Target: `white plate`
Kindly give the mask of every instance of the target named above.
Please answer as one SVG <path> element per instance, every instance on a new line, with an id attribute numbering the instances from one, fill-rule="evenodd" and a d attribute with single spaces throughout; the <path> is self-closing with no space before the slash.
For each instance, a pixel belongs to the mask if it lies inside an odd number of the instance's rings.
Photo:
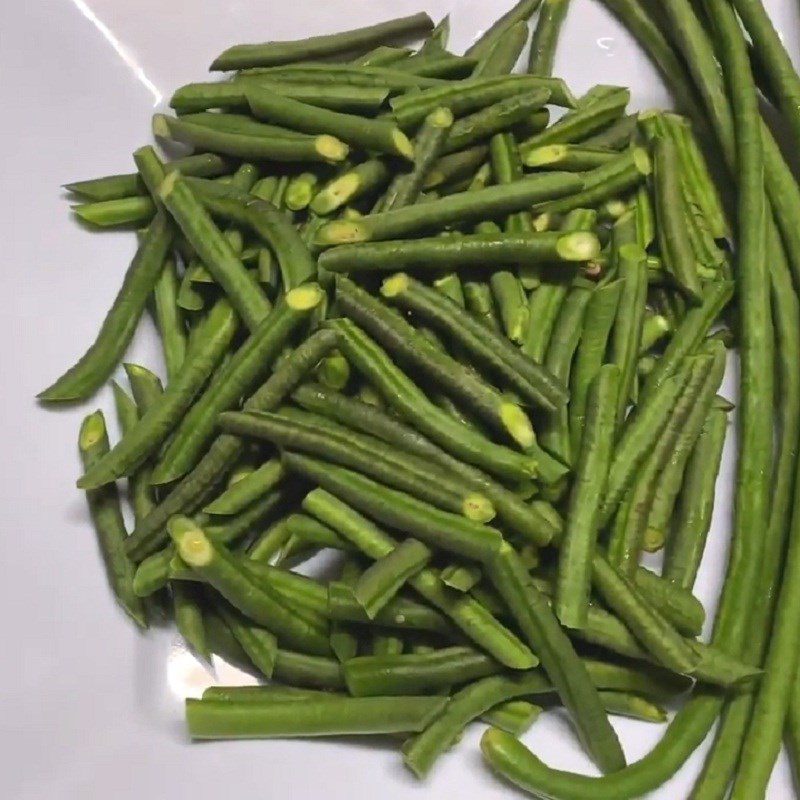
<path id="1" fill-rule="evenodd" d="M 0 611 L 5 645 L 0 663 L 0 797 L 12 800 L 71 800 L 95 795 L 109 800 L 239 798 L 350 800 L 373 795 L 389 800 L 415 797 L 508 798 L 516 793 L 496 781 L 481 764 L 477 725 L 454 752 L 442 758 L 426 785 L 411 779 L 395 750 L 382 744 L 334 742 L 253 742 L 189 745 L 183 730 L 181 699 L 211 680 L 166 630 L 138 636 L 110 599 L 82 495 L 73 487 L 78 471 L 75 437 L 80 417 L 96 405 L 112 411 L 107 389 L 82 408 L 47 412 L 37 408 L 32 398 L 86 348 L 116 291 L 135 244 L 130 234 L 88 234 L 72 221 L 59 186 L 67 181 L 134 169 L 129 153 L 149 139 L 149 114 L 181 83 L 201 79 L 211 58 L 230 43 L 298 37 L 348 28 L 419 10 L 423 5 L 435 19 L 452 11 L 454 48 L 458 51 L 510 4 L 509 0 L 308 0 L 294 4 L 248 0 L 30 0 L 5 4 L 0 54 L 1 154 L 4 308 L 0 315 L 3 469 L 0 553 Z M 559 49 L 556 69 L 578 93 L 598 82 L 631 85 L 636 109 L 666 104 L 669 98 L 646 59 L 595 1 L 574 0 Z M 524 738 L 548 762 L 568 769 L 591 770 L 564 719 L 551 713 Z M 722 477 L 715 530 L 698 582 L 701 599 L 712 608 L 724 566 L 731 477 L 730 449 Z M 630 761 L 641 757 L 661 735 L 658 726 L 615 720 Z M 163 370 L 151 324 L 145 321 L 127 358 Z M 675 779 L 651 796 L 671 800 L 686 796 L 703 755 L 698 751 Z M 797 5 L 789 0 L 771 0 L 774 17 L 797 51 Z M 771 783 L 769 798 L 790 797 L 790 773 L 783 758 Z"/>

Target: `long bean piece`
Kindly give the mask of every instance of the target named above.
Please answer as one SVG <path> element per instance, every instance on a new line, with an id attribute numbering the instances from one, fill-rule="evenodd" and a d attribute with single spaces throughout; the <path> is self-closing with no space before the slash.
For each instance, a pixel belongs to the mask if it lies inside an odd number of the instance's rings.
<path id="1" fill-rule="evenodd" d="M 365 52 L 374 46 L 402 38 L 411 37 L 430 32 L 433 28 L 433 23 L 427 14 L 419 13 L 407 17 L 399 18 L 370 26 L 334 34 L 316 36 L 301 40 L 248 45 L 236 45 L 226 50 L 212 62 L 211 70 L 226 70 L 286 64 L 356 51 Z"/>
<path id="2" fill-rule="evenodd" d="M 173 235 L 171 227 L 165 214 L 158 213 L 151 224 L 126 274 L 121 288 L 102 324 L 101 328 L 95 341 L 80 360 L 53 384 L 38 395 L 39 399 L 46 402 L 76 401 L 88 398 L 104 383 L 120 360 L 132 338 L 148 298 L 164 268 L 165 260 Z"/>

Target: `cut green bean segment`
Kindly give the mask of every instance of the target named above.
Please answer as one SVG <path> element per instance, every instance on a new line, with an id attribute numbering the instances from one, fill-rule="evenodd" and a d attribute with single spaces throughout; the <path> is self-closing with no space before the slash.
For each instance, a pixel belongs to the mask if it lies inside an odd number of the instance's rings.
<path id="1" fill-rule="evenodd" d="M 620 368 L 620 390 L 617 400 L 617 427 L 621 426 L 634 386 L 636 365 L 641 346 L 647 291 L 647 278 L 646 253 L 638 244 L 628 243 L 618 247 L 616 269 L 621 284 L 621 288 L 616 317 L 611 333 L 610 350 L 610 361 Z"/>
<path id="2" fill-rule="evenodd" d="M 234 80 L 253 79 L 256 83 L 262 79 L 305 84 L 313 84 L 320 87 L 333 84 L 337 85 L 377 87 L 395 92 L 417 91 L 431 87 L 446 85 L 447 81 L 419 75 L 388 67 L 363 66 L 310 61 L 299 64 L 292 64 L 275 67 L 247 69 L 239 72 Z"/>
<path id="3" fill-rule="evenodd" d="M 264 320 L 224 367 L 218 379 L 213 381 L 184 418 L 168 445 L 162 453 L 153 475 L 153 483 L 166 483 L 179 478 L 195 466 L 214 430 L 217 414 L 230 408 L 252 389 L 264 375 L 291 334 L 320 302 L 323 293 L 317 285 L 308 283 L 287 293 L 269 316 Z"/>
<path id="4" fill-rule="evenodd" d="M 459 151 L 485 140 L 494 135 L 532 118 L 534 114 L 540 110 L 549 99 L 549 89 L 540 89 L 505 98 L 468 116 L 462 117 L 455 122 L 448 138 L 446 149 L 450 151 Z"/>
<path id="5" fill-rule="evenodd" d="M 410 48 L 385 45 L 379 45 L 361 56 L 353 60 L 353 64 L 365 66 L 388 66 L 400 61 L 403 61 L 411 56 L 413 52 Z"/>
<path id="6" fill-rule="evenodd" d="M 390 175 L 388 167 L 384 160 L 378 159 L 370 159 L 358 165 L 333 179 L 320 189 L 311 203 L 311 210 L 320 215 L 327 215 L 356 199 L 371 192 L 378 190 L 388 182 Z"/>
<path id="7" fill-rule="evenodd" d="M 159 188 L 159 196 L 183 232 L 215 279 L 227 293 L 233 305 L 249 329 L 254 330 L 269 312 L 270 305 L 257 281 L 245 269 L 187 184 L 180 180 L 178 173 L 170 173 Z"/>
<path id="8" fill-rule="evenodd" d="M 323 246 L 389 239 L 443 227 L 452 223 L 464 224 L 523 210 L 538 202 L 580 191 L 584 183 L 577 175 L 566 173 L 549 173 L 527 178 L 514 184 L 490 187 L 471 192 L 461 192 L 426 203 L 369 215 L 358 221 L 333 221 L 326 224 L 317 232 L 316 243 Z"/>
<path id="9" fill-rule="evenodd" d="M 496 590 L 500 593 L 528 642 L 542 660 L 543 667 L 570 713 L 583 743 L 602 770 L 611 771 L 621 769 L 626 763 L 615 732 L 608 721 L 596 690 L 592 684 L 583 662 L 579 659 L 543 596 L 530 582 L 527 571 L 512 547 L 505 543 L 489 567 L 489 574 Z"/>
<path id="10" fill-rule="evenodd" d="M 527 22 L 540 5 L 541 0 L 519 0 L 509 11 L 495 20 L 467 50 L 465 54 L 477 57 L 483 57 L 508 30 L 521 22 Z"/>
<path id="11" fill-rule="evenodd" d="M 353 587 L 354 596 L 371 620 L 390 601 L 408 580 L 426 566 L 432 555 L 429 547 L 414 539 L 407 539 L 398 545 L 392 552 L 369 567 L 360 577 Z"/>
<path id="12" fill-rule="evenodd" d="M 528 25 L 525 21 L 521 21 L 506 29 L 492 44 L 481 57 L 472 73 L 472 78 L 506 75 L 512 72 L 527 42 L 529 35 Z"/>
<path id="13" fill-rule="evenodd" d="M 151 197 L 135 195 L 118 199 L 85 203 L 74 206 L 73 211 L 82 221 L 101 228 L 109 228 L 134 227 L 150 222 L 154 215 L 156 209 Z"/>
<path id="14" fill-rule="evenodd" d="M 294 614 L 269 592 L 254 582 L 248 573 L 237 563 L 223 546 L 216 544 L 190 519 L 178 516 L 169 522 L 169 531 L 181 559 L 223 595 L 233 606 L 277 636 L 279 640 L 311 655 L 328 655 L 329 645 L 326 630 L 312 617 L 308 619 Z"/>
<path id="15" fill-rule="evenodd" d="M 686 232 L 684 205 L 679 184 L 676 149 L 670 139 L 658 139 L 655 145 L 654 176 L 656 207 L 661 255 L 667 269 L 681 288 L 694 303 L 701 300 L 702 290 L 695 260 Z"/>
<path id="16" fill-rule="evenodd" d="M 548 76 L 552 74 L 558 38 L 569 7 L 569 0 L 544 0 L 540 10 L 533 36 L 529 55 L 528 70 L 531 74 Z"/>
<path id="17" fill-rule="evenodd" d="M 82 197 L 95 202 L 120 199 L 136 195 L 143 195 L 147 193 L 146 187 L 137 173 L 114 175 L 66 184 L 65 189 Z M 177 170 L 186 175 L 195 175 L 201 177 L 216 177 L 230 171 L 231 165 L 217 155 L 202 153 L 179 158 L 170 162 L 170 169 Z"/>
<path id="18" fill-rule="evenodd" d="M 217 610 L 233 636 L 252 662 L 265 678 L 270 679 L 274 672 L 278 649 L 276 637 L 268 631 L 252 624 L 247 619 L 231 608 L 219 603 Z"/>
<path id="19" fill-rule="evenodd" d="M 591 148 L 583 145 L 567 144 L 550 144 L 528 149 L 525 153 L 524 164 L 528 167 L 541 170 L 588 171 L 604 165 L 615 159 L 616 153 L 612 150 L 601 148 Z"/>
<path id="20" fill-rule="evenodd" d="M 542 713 L 542 708 L 526 700 L 513 700 L 501 704 L 481 715 L 481 721 L 519 737 L 529 730 Z"/>
<path id="21" fill-rule="evenodd" d="M 346 314 L 407 363 L 412 364 L 443 388 L 455 399 L 464 402 L 488 423 L 524 448 L 530 446 L 534 439 L 533 428 L 526 414 L 518 405 L 503 398 L 500 393 L 454 359 L 434 346 L 411 325 L 347 278 L 337 276 L 336 285 L 337 302 Z"/>
<path id="22" fill-rule="evenodd" d="M 164 268 L 165 260 L 173 235 L 168 219 L 162 212 L 155 217 L 126 274 L 118 294 L 105 318 L 95 341 L 77 363 L 60 377 L 57 381 L 38 395 L 39 399 L 46 402 L 59 402 L 83 400 L 91 396 L 107 379 L 120 360 L 132 338 L 148 298 Z"/>
<path id="23" fill-rule="evenodd" d="M 381 210 L 385 211 L 414 204 L 419 200 L 427 178 L 438 158 L 444 150 L 453 131 L 454 119 L 452 112 L 443 106 L 435 109 L 427 116 L 414 140 L 414 165 L 411 172 L 400 174 L 393 180 L 384 197 Z"/>
<path id="24" fill-rule="evenodd" d="M 143 603 L 133 590 L 134 567 L 124 551 L 123 545 L 126 534 L 116 485 L 112 484 L 86 493 L 87 500 L 111 587 L 118 602 L 135 623 L 142 628 L 147 628 L 147 618 Z M 108 450 L 108 438 L 103 413 L 98 411 L 84 418 L 79 435 L 79 448 L 83 464 L 87 469 Z"/>
<path id="25" fill-rule="evenodd" d="M 365 52 L 374 46 L 384 44 L 388 41 L 417 36 L 430 32 L 433 28 L 433 23 L 427 14 L 419 13 L 407 17 L 399 18 L 370 26 L 335 34 L 322 35 L 294 41 L 270 42 L 264 44 L 236 45 L 226 50 L 215 59 L 211 66 L 211 70 L 229 70 L 288 64 L 361 50 Z"/>
<path id="26" fill-rule="evenodd" d="M 284 474 L 283 468 L 277 458 L 267 462 L 257 469 L 228 487 L 226 491 L 204 508 L 206 514 L 231 515 L 239 512 L 271 490 L 280 482 Z"/>
<path id="27" fill-rule="evenodd" d="M 547 371 L 523 355 L 501 337 L 488 333 L 478 321 L 459 313 L 458 306 L 409 276 L 401 274 L 387 279 L 382 285 L 381 294 L 389 300 L 421 317 L 455 340 L 492 373 L 505 381 L 529 402 L 554 409 L 562 404 L 566 398 L 563 388 Z"/>
<path id="28" fill-rule="evenodd" d="M 544 131 L 529 138 L 519 145 L 523 162 L 527 159 L 529 152 L 535 148 L 550 144 L 567 144 L 583 140 L 615 120 L 622 115 L 630 97 L 628 90 L 618 89 L 605 97 L 589 104 L 581 105 L 568 113 Z"/>
<path id="29" fill-rule="evenodd" d="M 190 737 L 197 739 L 287 738 L 292 737 L 386 734 L 420 731 L 444 708 L 446 697 L 416 697 L 395 698 L 367 697 L 331 697 L 320 701 L 305 699 L 298 701 L 262 701 L 257 703 L 190 699 L 186 700 L 186 716 Z"/>
<path id="30" fill-rule="evenodd" d="M 541 674 L 532 673 L 518 678 L 490 676 L 469 685 L 450 698 L 442 713 L 421 733 L 404 744 L 403 749 L 404 764 L 419 778 L 424 778 L 430 771 L 438 757 L 450 749 L 469 722 L 481 716 L 495 706 L 517 697 L 540 693 L 547 683 Z"/>
<path id="31" fill-rule="evenodd" d="M 331 135 L 351 145 L 367 150 L 381 152 L 413 160 L 413 146 L 404 133 L 390 121 L 366 118 L 312 106 L 271 92 L 259 86 L 248 86 L 246 90 L 247 101 L 253 114 L 258 118 L 307 133 Z"/>
<path id="32" fill-rule="evenodd" d="M 474 175 L 484 162 L 489 149 L 481 145 L 463 151 L 442 156 L 432 166 L 423 183 L 422 189 L 428 190 L 453 183 Z"/>
<path id="33" fill-rule="evenodd" d="M 514 343 L 521 343 L 529 323 L 527 299 L 520 280 L 513 273 L 506 271 L 501 271 L 493 274 L 490 279 L 490 285 L 492 289 L 506 336 Z"/>
<path id="34" fill-rule="evenodd" d="M 619 369 L 614 365 L 604 365 L 590 384 L 587 398 L 585 427 L 581 439 L 575 481 L 571 494 L 566 519 L 566 528 L 560 550 L 558 572 L 556 613 L 561 623 L 568 628 L 585 628 L 588 615 L 593 551 L 597 536 L 600 498 L 605 494 L 614 436 L 616 399 L 620 390 Z"/>
<path id="35" fill-rule="evenodd" d="M 669 522 L 673 515 L 674 505 L 684 479 L 685 470 L 692 450 L 710 411 L 725 370 L 726 359 L 724 346 L 720 343 L 714 343 L 707 348 L 713 360 L 703 386 L 674 443 L 672 451 L 662 469 L 647 516 L 647 528 L 645 532 L 645 539 L 666 540 L 669 532 Z"/>
<path id="36" fill-rule="evenodd" d="M 580 337 L 584 315 L 593 290 L 594 285 L 576 280 L 561 305 L 550 336 L 544 361 L 545 367 L 559 380 L 565 385 L 569 385 L 573 359 Z M 570 447 L 568 411 L 567 406 L 562 406 L 549 420 L 540 437 L 543 447 L 562 463 L 568 465 L 574 460 Z"/>
<path id="37" fill-rule="evenodd" d="M 349 148 L 345 143 L 333 136 L 325 134 L 315 136 L 289 135 L 279 135 L 269 126 L 263 126 L 260 130 L 236 131 L 219 130 L 206 126 L 162 115 L 155 115 L 153 119 L 153 133 L 158 138 L 171 138 L 194 147 L 200 147 L 224 155 L 241 158 L 276 161 L 304 161 L 333 163 L 343 161 L 349 153 Z M 253 121 L 252 126 L 259 125 Z"/>
<path id="38" fill-rule="evenodd" d="M 233 81 L 188 84 L 175 91 L 170 99 L 170 106 L 180 115 L 213 109 L 240 110 L 247 109 L 246 88 L 249 83 L 260 86 L 274 93 L 312 105 L 337 111 L 370 114 L 375 112 L 383 105 L 389 94 L 389 88 L 377 86 L 360 86 L 329 84 L 320 85 L 274 80 L 270 80 L 267 75 L 255 75 L 249 78 L 242 76 Z"/>
<path id="39" fill-rule="evenodd" d="M 497 664 L 486 655 L 468 647 L 452 647 L 437 650 L 429 654 L 407 654 L 388 656 L 360 656 L 347 662 L 343 667 L 348 690 L 356 697 L 383 695 L 406 695 L 412 692 L 421 694 L 434 692 L 452 685 L 465 683 L 497 672 Z"/>
<path id="40" fill-rule="evenodd" d="M 383 486 L 355 472 L 293 453 L 285 453 L 284 458 L 287 467 L 315 481 L 325 489 L 360 511 L 384 524 L 407 531 L 430 546 L 444 549 L 458 556 L 479 561 L 488 561 L 502 544 L 502 535 L 495 529 L 437 509 L 404 493 Z"/>
<path id="41" fill-rule="evenodd" d="M 159 400 L 148 409 L 137 423 L 110 452 L 96 462 L 78 482 L 81 488 L 95 488 L 131 473 L 160 447 L 179 421 L 229 349 L 238 326 L 236 316 L 228 302 L 222 300 L 217 302 L 199 328 L 190 347 L 187 362 Z"/>
<path id="42" fill-rule="evenodd" d="M 587 232 L 562 233 L 556 232 L 518 234 L 473 234 L 455 237 L 438 237 L 341 245 L 324 252 L 319 260 L 320 266 L 332 272 L 383 272 L 393 270 L 443 271 L 448 269 L 465 270 L 470 267 L 489 268 L 501 266 L 536 266 L 544 264 L 569 265 L 590 260 L 600 253 L 600 244 L 595 234 Z"/>

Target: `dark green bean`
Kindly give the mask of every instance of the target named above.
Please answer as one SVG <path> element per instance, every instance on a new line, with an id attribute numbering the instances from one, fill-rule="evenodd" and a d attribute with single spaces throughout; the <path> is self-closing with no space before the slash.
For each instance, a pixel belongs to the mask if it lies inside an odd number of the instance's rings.
<path id="1" fill-rule="evenodd" d="M 499 336 L 488 333 L 479 322 L 463 315 L 457 305 L 409 276 L 397 275 L 384 281 L 381 290 L 382 296 L 420 316 L 455 340 L 474 357 L 482 362 L 486 368 L 506 382 L 530 402 L 547 407 L 554 408 L 562 404 L 565 394 L 557 382 L 543 369 Z"/>
<path id="2" fill-rule="evenodd" d="M 276 635 L 283 641 L 313 655 L 326 655 L 330 652 L 326 631 L 318 625 L 314 617 L 302 618 L 290 611 L 261 586 L 257 585 L 232 557 L 224 547 L 215 543 L 190 519 L 177 516 L 169 522 L 169 531 L 181 559 L 219 591 L 232 605 Z"/>
<path id="3" fill-rule="evenodd" d="M 166 483 L 181 477 L 194 466 L 202 455 L 204 447 L 213 434 L 217 414 L 232 407 L 252 388 L 268 369 L 291 334 L 321 300 L 322 292 L 316 284 L 307 283 L 290 291 L 284 295 L 276 308 L 261 324 L 227 364 L 218 380 L 212 381 L 209 387 L 182 420 L 170 442 L 161 455 L 152 477 L 153 483 Z"/>
<path id="4" fill-rule="evenodd" d="M 196 333 L 187 362 L 175 380 L 169 383 L 167 391 L 105 457 L 97 461 L 78 483 L 81 488 L 95 488 L 131 473 L 158 449 L 187 409 L 229 348 L 238 326 L 236 316 L 229 304 L 224 299 L 217 302 Z"/>
<path id="5" fill-rule="evenodd" d="M 570 713 L 582 741 L 601 769 L 611 771 L 620 769 L 626 764 L 616 734 L 608 721 L 596 691 L 591 682 L 585 666 L 575 653 L 570 643 L 541 593 L 530 583 L 527 571 L 512 547 L 505 543 L 489 567 L 489 572 L 492 582 L 505 601 L 526 638 L 542 660 L 543 667 Z"/>
<path id="6" fill-rule="evenodd" d="M 619 370 L 614 364 L 602 366 L 591 384 L 587 396 L 585 429 L 582 435 L 574 485 L 571 493 L 565 531 L 559 556 L 556 613 L 561 623 L 570 628 L 584 628 L 587 621 L 592 568 L 592 554 L 597 536 L 600 499 L 604 494 L 608 476 L 614 435 L 615 419 L 614 411 L 617 395 L 620 390 Z"/>
<path id="7" fill-rule="evenodd" d="M 192 513 L 201 505 L 242 452 L 243 445 L 237 437 L 224 435 L 217 438 L 198 464 L 137 527 L 126 543 L 126 549 L 133 558 L 140 559 L 157 549 L 165 539 L 164 528 L 170 517 L 179 513 Z M 336 336 L 325 330 L 316 332 L 311 336 L 276 367 L 272 375 L 244 404 L 244 411 L 270 411 L 277 407 L 328 351 L 335 346 Z"/>
<path id="8" fill-rule="evenodd" d="M 490 26 L 481 35 L 466 51 L 466 55 L 483 58 L 507 30 L 521 22 L 525 22 L 535 13 L 542 0 L 519 0 L 510 10 L 500 17 Z"/>
<path id="9" fill-rule="evenodd" d="M 172 240 L 172 231 L 168 219 L 162 212 L 155 217 L 126 274 L 118 294 L 105 318 L 95 341 L 80 360 L 53 384 L 38 395 L 39 399 L 46 402 L 82 400 L 88 398 L 105 382 L 121 358 L 132 338 L 148 298 L 164 268 L 165 259 Z"/>
<path id="10" fill-rule="evenodd" d="M 539 693 L 548 688 L 548 682 L 541 674 L 534 672 L 518 677 L 490 676 L 468 685 L 450 699 L 441 714 L 431 722 L 425 730 L 405 743 L 403 747 L 403 761 L 418 778 L 423 778 L 429 773 L 437 758 L 449 749 L 469 723 L 499 704 L 514 698 Z"/>
<path id="11" fill-rule="evenodd" d="M 268 75 L 255 75 L 251 77 L 242 76 L 234 81 L 188 84 L 177 89 L 170 99 L 170 106 L 179 114 L 215 109 L 247 109 L 246 86 L 251 83 L 283 96 L 310 104 L 337 111 L 368 114 L 376 112 L 388 97 L 390 89 L 377 86 L 355 86 L 331 84 L 318 85 L 268 79 Z"/>
<path id="12" fill-rule="evenodd" d="M 123 545 L 126 535 L 116 484 L 112 484 L 86 492 L 90 514 L 95 527 L 102 556 L 105 563 L 109 581 L 117 601 L 136 624 L 142 628 L 148 627 L 144 605 L 133 589 L 134 567 L 124 551 Z M 108 439 L 103 413 L 97 410 L 82 421 L 79 437 L 79 449 L 84 467 L 88 468 L 109 449 Z"/>
<path id="13" fill-rule="evenodd" d="M 401 38 L 412 37 L 429 32 L 433 29 L 433 23 L 427 14 L 421 13 L 365 27 L 334 34 L 321 35 L 300 40 L 248 45 L 236 45 L 227 49 L 215 59 L 211 66 L 212 70 L 244 69 L 250 67 L 286 64 L 361 50 L 365 52 L 374 46 Z"/>
<path id="14" fill-rule="evenodd" d="M 581 191 L 585 182 L 575 174 L 554 172 L 529 177 L 512 184 L 491 187 L 470 192 L 461 192 L 426 203 L 369 215 L 358 221 L 338 220 L 326 223 L 317 233 L 315 242 L 321 246 L 389 239 L 441 228 L 452 223 L 464 224 L 528 209 L 533 204 Z"/>

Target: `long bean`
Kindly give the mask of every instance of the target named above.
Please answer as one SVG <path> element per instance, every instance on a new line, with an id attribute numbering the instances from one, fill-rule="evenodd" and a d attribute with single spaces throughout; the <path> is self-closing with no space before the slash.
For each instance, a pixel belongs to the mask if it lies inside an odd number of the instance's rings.
<path id="1" fill-rule="evenodd" d="M 236 45 L 226 50 L 212 62 L 211 70 L 226 70 L 285 64 L 360 50 L 364 52 L 375 46 L 397 39 L 416 36 L 433 30 L 433 23 L 427 14 L 419 13 L 407 17 L 399 18 L 370 26 L 334 34 L 321 35 L 300 40 L 247 45 Z"/>
<path id="2" fill-rule="evenodd" d="M 552 74 L 558 37 L 568 10 L 569 0 L 544 0 L 534 31 L 529 55 L 528 72 L 539 75 L 548 75 Z"/>
<path id="3" fill-rule="evenodd" d="M 451 619 L 462 632 L 499 662 L 513 669 L 526 669 L 536 665 L 539 661 L 518 638 L 506 628 L 480 603 L 470 596 L 446 588 L 436 570 L 427 568 L 410 579 L 411 586 L 430 603 Z M 311 513 L 327 522 L 373 560 L 387 555 L 395 545 L 394 540 L 365 517 L 332 495 L 322 490 L 314 490 L 304 499 L 304 505 Z"/>
<path id="4" fill-rule="evenodd" d="M 532 204 L 574 193 L 582 190 L 583 182 L 578 176 L 568 173 L 548 173 L 527 178 L 514 184 L 490 187 L 471 192 L 461 192 L 429 202 L 421 206 L 411 206 L 366 216 L 357 221 L 334 221 L 326 223 L 317 233 L 315 241 L 321 246 L 390 239 L 439 228 L 452 223 L 464 224 L 511 213 L 529 208 Z"/>
<path id="5" fill-rule="evenodd" d="M 625 761 L 618 739 L 606 716 L 600 700 L 583 663 L 576 655 L 570 643 L 544 598 L 528 579 L 528 574 L 514 549 L 505 543 L 489 567 L 490 577 L 495 587 L 504 599 L 526 638 L 542 660 L 543 667 L 570 713 L 582 741 L 600 768 L 606 771 L 614 771 L 624 767 Z"/>
<path id="6" fill-rule="evenodd" d="M 193 513 L 208 497 L 210 492 L 231 467 L 242 451 L 243 445 L 237 437 L 224 435 L 217 438 L 195 468 L 161 501 L 145 519 L 140 522 L 126 543 L 126 550 L 134 558 L 138 560 L 156 550 L 165 539 L 165 525 L 172 516 L 179 513 Z M 316 332 L 280 363 L 270 377 L 244 404 L 244 410 L 251 411 L 257 410 L 270 411 L 277 407 L 328 351 L 335 346 L 335 336 L 325 330 Z"/>
<path id="7" fill-rule="evenodd" d="M 306 161 L 332 163 L 343 161 L 349 153 L 349 147 L 334 136 L 323 134 L 315 136 L 292 134 L 277 135 L 274 128 L 269 126 L 243 131 L 227 131 L 164 115 L 155 115 L 153 119 L 153 132 L 157 138 L 169 138 L 227 156 L 242 158 L 275 161 Z M 253 126 L 259 126 L 257 122 L 251 121 Z"/>
<path id="8" fill-rule="evenodd" d="M 667 541 L 665 556 L 664 576 L 689 590 L 693 585 L 704 549 L 706 538 L 710 527 L 715 495 L 714 491 L 728 423 L 727 413 L 723 409 L 711 408 L 701 433 L 693 449 L 685 471 L 683 484 L 678 500 L 674 529 Z"/>
<path id="9" fill-rule="evenodd" d="M 503 523 L 520 535 L 538 544 L 549 543 L 554 531 L 553 523 L 535 508 L 524 503 L 518 496 L 490 478 L 479 470 L 452 456 L 424 436 L 390 416 L 369 405 L 336 393 L 328 392 L 323 387 L 302 386 L 294 394 L 294 399 L 304 407 L 337 420 L 343 424 L 374 436 L 438 465 L 458 476 L 471 489 L 489 498 Z"/>
<path id="10" fill-rule="evenodd" d="M 165 260 L 172 238 L 172 229 L 165 214 L 157 213 L 146 234 L 126 274 L 118 294 L 104 320 L 95 341 L 75 365 L 66 372 L 51 386 L 39 393 L 38 398 L 46 402 L 83 400 L 92 395 L 105 381 L 118 363 L 132 338 L 148 298 L 164 268 Z"/>
<path id="11" fill-rule="evenodd" d="M 186 699 L 186 714 L 190 737 L 198 739 L 284 738 L 298 736 L 319 736 L 381 734 L 420 731 L 444 708 L 446 697 L 411 697 L 391 698 L 369 697 L 330 697 L 323 700 L 308 700 L 271 702 L 266 700 L 257 703 Z"/>
<path id="12" fill-rule="evenodd" d="M 116 485 L 112 485 L 87 492 L 87 500 L 111 587 L 120 605 L 139 627 L 147 628 L 147 619 L 144 606 L 134 591 L 133 585 L 134 567 L 124 551 L 123 545 L 126 534 Z M 108 438 L 103 413 L 98 411 L 84 418 L 79 435 L 79 448 L 83 465 L 88 468 L 108 450 Z"/>
<path id="13" fill-rule="evenodd" d="M 248 86 L 246 90 L 247 100 L 253 114 L 258 118 L 307 133 L 331 135 L 349 144 L 363 149 L 386 153 L 413 160 L 413 146 L 407 137 L 394 123 L 387 120 L 370 119 L 309 105 L 271 92 L 260 86 Z"/>
<path id="14" fill-rule="evenodd" d="M 173 381 L 168 384 L 167 392 L 143 416 L 130 432 L 126 433 L 117 445 L 93 466 L 79 481 L 80 488 L 95 488 L 132 472 L 161 445 L 220 362 L 230 346 L 238 326 L 236 316 L 229 304 L 224 299 L 217 302 L 196 333 L 187 362 Z"/>
<path id="15" fill-rule="evenodd" d="M 482 57 L 493 47 L 496 42 L 507 30 L 520 22 L 525 22 L 535 13 L 542 0 L 519 0 L 510 10 L 500 17 L 490 26 L 481 35 L 466 51 L 466 55 Z"/>
<path id="16" fill-rule="evenodd" d="M 159 196 L 216 281 L 221 285 L 245 324 L 250 330 L 254 330 L 269 312 L 270 304 L 256 280 L 245 269 L 187 184 L 181 180 L 178 173 L 170 173 L 159 188 Z"/>
<path id="17" fill-rule="evenodd" d="M 613 364 L 602 367 L 590 385 L 587 401 L 585 430 L 582 436 L 576 476 L 566 520 L 566 528 L 559 556 L 556 614 L 563 625 L 572 628 L 584 628 L 587 620 L 592 567 L 591 556 L 596 541 L 600 499 L 604 494 L 608 476 L 613 438 L 615 401 L 620 388 L 619 371 Z"/>
<path id="18" fill-rule="evenodd" d="M 153 475 L 154 483 L 166 483 L 181 477 L 197 463 L 208 440 L 213 434 L 217 413 L 229 409 L 256 384 L 274 360 L 290 335 L 320 302 L 323 293 L 317 285 L 309 283 L 290 291 L 223 368 L 223 374 L 212 383 L 183 419 L 169 444 L 161 455 Z"/>

